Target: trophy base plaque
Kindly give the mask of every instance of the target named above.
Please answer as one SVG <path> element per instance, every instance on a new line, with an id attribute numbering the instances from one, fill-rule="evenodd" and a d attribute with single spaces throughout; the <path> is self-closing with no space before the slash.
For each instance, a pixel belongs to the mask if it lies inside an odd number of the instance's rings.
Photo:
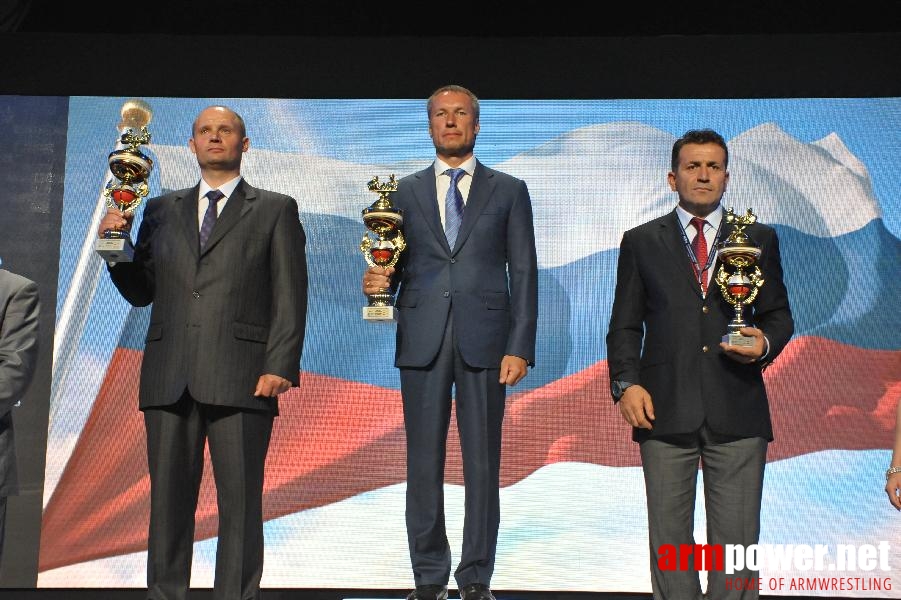
<path id="1" fill-rule="evenodd" d="M 722 337 L 722 342 L 723 342 L 731 346 L 744 347 L 752 347 L 755 342 L 755 338 L 752 336 L 745 336 L 737 332 L 732 332 Z"/>
<path id="2" fill-rule="evenodd" d="M 96 241 L 95 246 L 95 250 L 105 261 L 114 263 L 123 262 L 133 262 L 134 248 L 130 240 L 125 238 L 103 238 Z"/>
<path id="3" fill-rule="evenodd" d="M 397 313 L 394 306 L 366 306 L 362 308 L 362 315 L 364 320 L 369 321 L 388 321 L 392 322 L 397 320 Z"/>

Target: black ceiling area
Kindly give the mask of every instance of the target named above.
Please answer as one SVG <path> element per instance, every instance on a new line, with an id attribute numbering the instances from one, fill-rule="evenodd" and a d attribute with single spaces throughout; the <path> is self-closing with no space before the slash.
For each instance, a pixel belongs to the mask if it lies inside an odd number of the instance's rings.
<path id="1" fill-rule="evenodd" d="M 23 33 L 171 34 L 175 35 L 236 34 L 262 36 L 445 36 L 464 37 L 688 35 L 847 33 L 898 32 L 901 28 L 901 0 L 848 3 L 833 7 L 823 1 L 724 1 L 709 3 L 655 2 L 612 3 L 583 0 L 578 2 L 490 1 L 445 4 L 437 3 L 319 0 L 227 0 L 199 2 L 164 0 L 84 2 L 64 2 L 60 0 L 0 0 L 0 31 Z"/>

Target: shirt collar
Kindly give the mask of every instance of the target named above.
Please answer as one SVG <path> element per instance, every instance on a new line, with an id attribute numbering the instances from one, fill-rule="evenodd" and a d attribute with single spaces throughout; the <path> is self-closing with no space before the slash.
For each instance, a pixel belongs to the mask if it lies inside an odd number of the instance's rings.
<path id="1" fill-rule="evenodd" d="M 705 217 L 705 219 L 710 227 L 712 227 L 715 231 L 719 229 L 722 220 L 724 209 L 720 203 L 715 210 Z M 677 216 L 683 229 L 688 229 L 691 220 L 694 216 L 689 213 L 680 206 L 676 205 Z"/>
<path id="2" fill-rule="evenodd" d="M 224 198 L 227 200 L 232 194 L 241 181 L 242 177 L 240 175 L 216 188 L 211 187 L 205 180 L 201 179 L 199 186 L 199 198 L 204 198 L 207 193 L 208 192 L 213 189 L 217 189 L 224 194 Z"/>
<path id="3" fill-rule="evenodd" d="M 465 170 L 468 175 L 472 176 L 476 165 L 476 157 L 473 155 L 457 167 Z M 437 157 L 434 164 L 435 173 L 436 177 L 443 175 L 447 169 L 453 168 Z"/>

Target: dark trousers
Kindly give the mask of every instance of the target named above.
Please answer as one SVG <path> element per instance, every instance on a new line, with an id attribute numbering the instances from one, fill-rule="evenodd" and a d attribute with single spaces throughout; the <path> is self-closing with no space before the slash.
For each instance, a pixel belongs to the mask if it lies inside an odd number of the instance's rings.
<path id="1" fill-rule="evenodd" d="M 152 600 L 185 600 L 190 581 L 195 523 L 194 518 L 203 471 L 205 444 L 208 440 L 216 488 L 219 517 L 215 575 L 213 598 L 217 600 L 258 600 L 263 567 L 263 524 L 262 497 L 264 469 L 274 418 L 271 413 L 199 404 L 187 392 L 172 406 L 144 409 L 151 488 L 151 510 L 148 544 L 148 597 Z"/>
<path id="2" fill-rule="evenodd" d="M 447 437 L 454 389 L 457 425 L 460 437 L 465 491 L 465 510 L 462 551 L 455 573 L 455 579 L 459 587 L 472 583 L 490 584 L 494 569 L 499 523 L 499 478 L 502 424 L 504 412 L 505 387 L 498 382 L 500 369 L 475 369 L 465 364 L 453 342 L 453 326 L 449 321 L 437 359 L 428 368 L 401 368 L 400 373 L 407 447 L 406 525 L 415 585 L 448 584 L 451 565 L 451 553 L 446 534 L 443 487 Z"/>
<path id="3" fill-rule="evenodd" d="M 708 570 L 707 593 L 702 596 L 698 571 L 692 569 L 664 571 L 658 567 L 659 548 L 664 544 L 671 544 L 678 548 L 683 544 L 694 544 L 694 514 L 699 463 L 703 463 L 703 476 L 708 544 L 741 544 L 746 547 L 759 541 L 760 514 L 767 444 L 764 438 L 729 438 L 715 434 L 706 425 L 697 433 L 643 441 L 640 446 L 647 498 L 652 590 L 655 600 L 746 600 L 759 598 L 758 590 L 736 590 L 725 582 L 726 578 L 758 578 L 757 572 L 746 569 L 727 576 L 722 571 Z"/>

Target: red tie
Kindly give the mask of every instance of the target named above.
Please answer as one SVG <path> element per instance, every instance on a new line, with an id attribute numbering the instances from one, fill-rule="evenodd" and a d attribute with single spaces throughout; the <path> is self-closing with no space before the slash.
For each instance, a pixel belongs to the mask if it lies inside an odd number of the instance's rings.
<path id="1" fill-rule="evenodd" d="M 706 268 L 708 260 L 708 251 L 706 239 L 704 233 L 705 220 L 698 217 L 693 217 L 689 223 L 697 229 L 697 234 L 691 243 L 696 262 L 693 268 L 700 282 L 702 292 L 706 294 L 707 290 L 707 272 Z"/>

